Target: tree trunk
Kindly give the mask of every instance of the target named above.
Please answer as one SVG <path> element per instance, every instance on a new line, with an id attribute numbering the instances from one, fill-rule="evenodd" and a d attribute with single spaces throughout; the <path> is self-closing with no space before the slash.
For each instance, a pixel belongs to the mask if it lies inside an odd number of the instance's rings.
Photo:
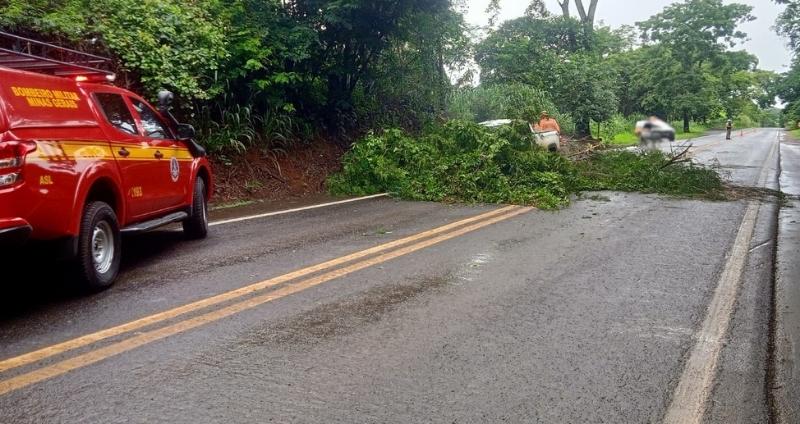
<path id="1" fill-rule="evenodd" d="M 587 18 L 586 11 L 582 2 L 582 0 L 575 0 L 576 7 L 579 15 L 580 20 L 585 23 Z"/>
<path id="2" fill-rule="evenodd" d="M 564 1 L 559 0 L 558 3 L 562 10 L 563 17 L 565 18 L 569 18 L 570 16 L 570 9 L 569 11 L 570 5 L 570 0 L 562 0 Z"/>
<path id="3" fill-rule="evenodd" d="M 582 0 L 575 0 L 576 5 L 579 15 L 581 21 L 586 25 L 590 27 L 593 27 L 594 22 L 596 14 L 597 5 L 599 0 L 591 0 L 589 6 L 588 13 L 587 13 Z"/>
<path id="4" fill-rule="evenodd" d="M 343 135 L 353 128 L 355 123 L 351 120 L 352 110 L 352 91 L 348 90 L 347 77 L 337 74 L 329 74 L 325 118 L 327 129 L 331 134 L 339 135 Z"/>
<path id="5" fill-rule="evenodd" d="M 446 65 L 444 60 L 443 41 L 440 41 L 437 50 L 437 69 L 439 76 L 436 86 L 436 89 L 439 93 L 438 103 L 436 106 L 436 114 L 438 115 L 446 109 L 448 88 L 450 85 L 450 81 L 447 75 Z"/>
<path id="6" fill-rule="evenodd" d="M 590 124 L 589 120 L 581 120 L 576 122 L 576 137 L 581 138 L 591 137 L 591 133 Z"/>
<path id="7" fill-rule="evenodd" d="M 588 21 L 593 25 L 595 19 L 598 0 L 591 0 L 591 1 L 587 18 Z"/>
<path id="8" fill-rule="evenodd" d="M 576 8 L 577 8 L 580 20 L 583 25 L 585 35 L 584 40 L 585 44 L 584 46 L 587 50 L 591 50 L 593 45 L 594 31 L 594 22 L 598 0 L 591 0 L 588 13 L 587 13 L 582 0 L 575 0 Z"/>
<path id="9" fill-rule="evenodd" d="M 683 132 L 685 133 L 689 133 L 690 131 L 690 117 L 688 111 L 684 111 L 683 114 Z"/>

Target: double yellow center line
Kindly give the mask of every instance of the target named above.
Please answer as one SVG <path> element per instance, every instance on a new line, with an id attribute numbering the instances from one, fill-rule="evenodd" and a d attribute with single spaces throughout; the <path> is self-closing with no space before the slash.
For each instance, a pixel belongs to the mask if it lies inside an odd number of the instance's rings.
<path id="1" fill-rule="evenodd" d="M 0 361 L 0 395 L 5 394 L 95 363 L 167 337 L 175 335 L 287 296 L 381 263 L 394 259 L 508 219 L 530 211 L 533 208 L 509 206 L 394 241 L 279 276 L 116 326 L 79 337 Z M 119 336 L 129 336 L 122 340 L 95 347 L 81 354 L 7 378 L 1 375 L 13 369 L 26 366 L 32 367 L 42 361 Z M 127 334 L 151 326 L 155 328 L 132 334 Z M 284 284 L 281 288 L 261 293 L 268 289 Z M 155 324 L 168 324 L 159 327 Z"/>

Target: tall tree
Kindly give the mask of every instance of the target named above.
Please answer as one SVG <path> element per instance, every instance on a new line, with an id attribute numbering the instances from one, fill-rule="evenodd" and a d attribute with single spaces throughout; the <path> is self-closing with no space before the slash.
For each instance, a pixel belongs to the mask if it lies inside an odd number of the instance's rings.
<path id="1" fill-rule="evenodd" d="M 594 25 L 594 23 L 598 2 L 598 0 L 590 0 L 589 8 L 587 13 L 582 0 L 575 0 L 576 5 L 580 18 L 581 22 L 590 27 Z"/>
<path id="2" fill-rule="evenodd" d="M 577 19 L 558 17 L 543 19 L 524 17 L 506 22 L 477 46 L 476 60 L 482 69 L 482 83 L 489 85 L 496 84 L 523 83 L 550 94 L 554 102 L 560 109 L 573 115 L 576 125 L 576 136 L 586 136 L 590 134 L 589 122 L 607 120 L 617 107 L 617 101 L 613 87 L 615 76 L 610 68 L 603 66 L 603 56 L 610 52 L 611 46 L 624 44 L 607 28 L 599 28 L 595 38 L 584 31 L 584 25 Z"/>
<path id="3" fill-rule="evenodd" d="M 717 87 L 722 108 L 727 119 L 735 119 L 752 105 L 754 100 L 758 100 L 759 94 L 757 90 L 758 82 L 756 78 L 756 69 L 758 58 L 744 51 L 725 52 L 714 65 L 714 70 L 717 77 Z"/>
<path id="4" fill-rule="evenodd" d="M 783 74 L 777 85 L 777 91 L 778 95 L 786 104 L 784 110 L 784 114 L 793 128 L 796 126 L 800 127 L 800 58 L 795 58 L 793 65 L 787 73 Z"/>
<path id="5" fill-rule="evenodd" d="M 723 4 L 722 0 L 687 0 L 667 7 L 660 13 L 643 22 L 638 23 L 644 41 L 658 43 L 665 49 L 667 61 L 673 61 L 680 66 L 667 68 L 678 72 L 657 82 L 653 89 L 675 98 L 671 103 L 671 112 L 679 114 L 683 121 L 683 132 L 690 132 L 690 121 L 692 117 L 702 115 L 712 106 L 708 101 L 715 98 L 707 95 L 708 87 L 714 84 L 714 76 L 709 67 L 721 58 L 729 47 L 733 47 L 746 38 L 746 34 L 738 29 L 739 24 L 756 19 L 750 14 L 752 6 L 740 4 Z"/>
<path id="6" fill-rule="evenodd" d="M 532 0 L 530 4 L 526 7 L 525 16 L 536 18 L 547 18 L 551 16 L 551 15 L 545 4 L 543 0 Z"/>
<path id="7" fill-rule="evenodd" d="M 599 0 L 590 0 L 588 12 L 582 0 L 574 0 L 579 17 L 579 20 L 586 25 L 593 26 L 595 20 L 596 12 Z M 571 18 L 570 7 L 570 0 L 557 0 L 558 5 L 562 8 L 562 16 L 565 18 Z M 537 7 L 534 5 L 542 5 L 542 0 L 533 0 L 527 9 L 531 9 Z M 497 4 L 498 0 L 491 0 L 493 2 Z"/>
<path id="8" fill-rule="evenodd" d="M 558 3 L 562 10 L 562 15 L 565 19 L 570 17 L 570 1 L 568 0 L 557 0 Z"/>
<path id="9" fill-rule="evenodd" d="M 410 16 L 401 23 L 399 31 L 379 60 L 363 80 L 363 86 L 358 93 L 361 99 L 359 106 L 359 120 L 378 123 L 384 126 L 401 127 L 419 130 L 424 124 L 441 115 L 453 86 L 448 75 L 448 71 L 464 71 L 471 66 L 471 42 L 467 25 L 462 14 L 451 9 L 439 13 L 421 12 Z"/>
<path id="10" fill-rule="evenodd" d="M 295 18 L 316 30 L 320 48 L 314 51 L 308 64 L 312 67 L 308 71 L 315 70 L 323 75 L 326 81 L 326 97 L 325 118 L 329 131 L 346 134 L 355 124 L 353 94 L 365 76 L 390 44 L 392 37 L 398 33 L 402 21 L 413 14 L 425 11 L 433 12 L 450 9 L 450 2 L 446 0 L 375 0 L 371 1 L 351 0 L 286 0 L 287 5 Z"/>
<path id="11" fill-rule="evenodd" d="M 489 15 L 489 19 L 488 23 L 490 28 L 495 26 L 499 17 L 500 12 L 501 8 L 500 4 L 500 0 L 490 0 L 485 11 Z"/>
<path id="12" fill-rule="evenodd" d="M 785 5 L 786 8 L 777 19 L 776 26 L 777 31 L 788 39 L 790 47 L 795 51 L 795 57 L 791 69 L 787 73 L 783 75 L 778 85 L 778 93 L 780 97 L 786 104 L 784 110 L 784 114 L 793 128 L 795 125 L 800 126 L 800 0 L 775 0 L 777 3 Z"/>
<path id="13" fill-rule="evenodd" d="M 775 0 L 776 3 L 785 5 L 786 9 L 781 13 L 776 22 L 776 28 L 780 33 L 784 35 L 789 39 L 790 45 L 795 51 L 800 53 L 800 0 Z"/>

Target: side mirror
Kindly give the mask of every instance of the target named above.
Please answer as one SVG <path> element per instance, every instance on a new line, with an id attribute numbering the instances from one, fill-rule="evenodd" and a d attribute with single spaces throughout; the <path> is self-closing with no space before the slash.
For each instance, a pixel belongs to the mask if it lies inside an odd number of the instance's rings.
<path id="1" fill-rule="evenodd" d="M 196 136 L 196 132 L 193 126 L 189 124 L 177 124 L 177 134 L 178 138 L 182 140 L 187 140 L 192 139 Z"/>
<path id="2" fill-rule="evenodd" d="M 163 90 L 158 93 L 159 109 L 160 112 L 164 113 L 168 112 L 171 108 L 174 99 L 174 95 L 171 91 Z"/>

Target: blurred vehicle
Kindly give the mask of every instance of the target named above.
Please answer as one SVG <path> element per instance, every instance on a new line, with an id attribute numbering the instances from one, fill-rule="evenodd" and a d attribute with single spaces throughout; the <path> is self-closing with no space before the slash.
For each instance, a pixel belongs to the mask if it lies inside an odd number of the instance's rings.
<path id="1" fill-rule="evenodd" d="M 549 151 L 554 152 L 559 151 L 561 147 L 559 134 L 555 131 L 538 131 L 534 129 L 533 125 L 528 124 L 535 143 L 539 146 Z M 517 121 L 509 119 L 499 119 L 497 120 L 492 120 L 479 123 L 479 125 L 490 128 L 495 128 L 510 125 Z"/>
<path id="2" fill-rule="evenodd" d="M 675 129 L 667 123 L 656 117 L 651 117 L 650 119 L 636 122 L 635 132 L 642 144 L 654 143 L 666 140 L 671 141 L 675 141 L 676 135 Z"/>

